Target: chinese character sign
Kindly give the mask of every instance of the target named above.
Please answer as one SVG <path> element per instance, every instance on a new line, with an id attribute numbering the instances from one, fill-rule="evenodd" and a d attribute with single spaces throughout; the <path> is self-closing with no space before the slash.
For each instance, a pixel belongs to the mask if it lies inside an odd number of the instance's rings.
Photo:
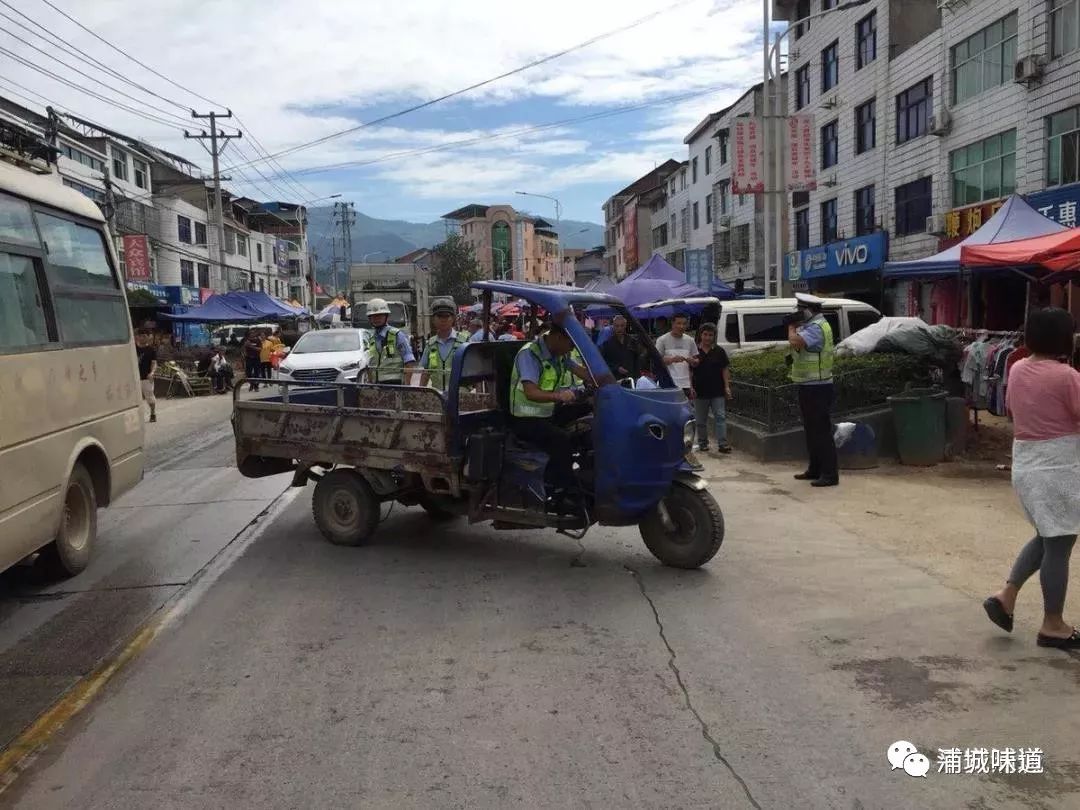
<path id="1" fill-rule="evenodd" d="M 151 280 L 151 272 L 148 241 L 146 235 L 123 235 L 124 260 L 127 279 L 146 281 Z"/>
<path id="2" fill-rule="evenodd" d="M 284 240 L 275 240 L 275 264 L 280 269 L 288 269 L 289 266 L 288 261 L 289 243 Z"/>
<path id="3" fill-rule="evenodd" d="M 765 191 L 762 167 L 763 160 L 762 141 L 762 118 L 737 118 L 734 127 L 734 162 L 732 178 L 732 192 L 736 194 L 761 193 Z"/>
<path id="4" fill-rule="evenodd" d="M 816 191 L 815 128 L 813 115 L 796 115 L 788 118 L 788 191 Z"/>

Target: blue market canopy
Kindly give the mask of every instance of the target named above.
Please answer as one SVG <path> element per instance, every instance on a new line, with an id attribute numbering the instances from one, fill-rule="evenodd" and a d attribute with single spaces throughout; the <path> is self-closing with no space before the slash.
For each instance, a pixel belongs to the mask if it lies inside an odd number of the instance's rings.
<path id="1" fill-rule="evenodd" d="M 302 316 L 307 314 L 307 309 L 295 308 L 277 301 L 264 292 L 236 292 L 213 295 L 201 306 L 192 307 L 185 313 L 167 315 L 174 320 L 188 322 L 217 322 L 236 323 L 271 320 L 276 318 Z"/>
<path id="2" fill-rule="evenodd" d="M 910 261 L 886 262 L 882 272 L 883 278 L 896 280 L 938 278 L 957 275 L 961 269 L 961 251 L 963 246 L 990 244 L 1015 241 L 1058 232 L 1067 228 L 1044 216 L 1026 202 L 1022 196 L 1013 194 L 993 216 L 976 231 L 957 244 L 930 257 Z M 965 269 L 978 269 L 965 266 Z M 996 270 L 1001 268 L 986 268 Z"/>

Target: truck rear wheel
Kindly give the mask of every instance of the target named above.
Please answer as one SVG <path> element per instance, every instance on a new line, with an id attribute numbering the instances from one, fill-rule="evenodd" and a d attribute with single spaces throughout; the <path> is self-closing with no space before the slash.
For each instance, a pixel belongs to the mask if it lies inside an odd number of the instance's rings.
<path id="1" fill-rule="evenodd" d="M 639 523 L 639 531 L 649 551 L 666 566 L 690 569 L 698 568 L 708 562 L 718 552 L 724 537 L 724 521 L 719 505 L 710 493 L 704 490 L 695 490 L 675 484 L 663 499 L 662 506 L 666 509 L 670 522 L 668 526 L 662 518 L 659 506 Z"/>
<path id="2" fill-rule="evenodd" d="M 321 477 L 315 487 L 312 503 L 313 515 L 316 524 L 323 535 L 329 542 L 336 545 L 357 546 L 368 540 L 376 530 L 380 517 L 380 503 L 367 481 L 358 473 L 352 470 L 345 469 L 332 471 Z"/>

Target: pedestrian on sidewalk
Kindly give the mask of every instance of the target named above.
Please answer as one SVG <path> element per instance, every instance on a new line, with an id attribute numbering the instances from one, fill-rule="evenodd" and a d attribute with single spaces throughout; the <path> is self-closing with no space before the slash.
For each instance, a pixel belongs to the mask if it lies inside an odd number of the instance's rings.
<path id="1" fill-rule="evenodd" d="M 1062 309 L 1043 309 L 1029 313 L 1024 340 L 1031 355 L 1016 362 L 1010 373 L 1005 403 L 1014 423 L 1012 481 L 1026 516 L 1037 532 L 1019 553 L 1004 587 L 982 603 L 990 620 L 1011 633 L 1018 591 L 1035 571 L 1040 571 L 1044 616 L 1036 639 L 1038 646 L 1069 650 L 1080 649 L 1080 632 L 1063 618 L 1071 553 L 1080 529 L 1080 374 L 1068 365 L 1073 349 L 1076 324 L 1070 313 Z"/>
<path id="2" fill-rule="evenodd" d="M 269 380 L 272 376 L 272 358 L 275 352 L 282 344 L 279 338 L 272 332 L 269 331 L 264 333 L 260 346 L 260 376 L 264 379 Z"/>
<path id="3" fill-rule="evenodd" d="M 243 347 L 243 351 L 245 363 L 245 376 L 248 381 L 250 391 L 259 391 L 258 381 L 261 375 L 261 341 L 259 333 L 252 328 L 247 334 Z"/>
<path id="4" fill-rule="evenodd" d="M 137 353 L 142 399 L 148 404 L 150 412 L 149 422 L 156 422 L 156 400 L 154 388 L 154 376 L 157 366 L 157 353 L 152 334 L 146 331 L 141 331 L 137 338 Z"/>
<path id="5" fill-rule="evenodd" d="M 232 382 L 234 371 L 231 364 L 225 356 L 225 349 L 217 346 L 210 361 L 209 374 L 215 393 L 226 393 Z"/>
<path id="6" fill-rule="evenodd" d="M 709 451 L 709 416 L 711 412 L 715 425 L 717 448 L 719 452 L 726 454 L 732 452 L 727 440 L 726 421 L 726 401 L 732 398 L 730 362 L 726 350 L 716 345 L 717 327 L 708 322 L 698 329 L 698 365 L 692 369 L 692 386 L 695 393 L 694 401 L 698 444 L 695 450 Z"/>
<path id="7" fill-rule="evenodd" d="M 834 355 L 834 336 L 830 325 L 823 315 L 823 299 L 810 294 L 796 293 L 797 309 L 788 323 L 789 361 L 789 375 L 792 382 L 797 384 L 798 397 L 808 454 L 808 468 L 794 477 L 799 480 L 809 480 L 814 487 L 831 487 L 839 484 L 837 450 L 834 442 L 831 411 L 834 400 L 833 367 Z"/>
<path id="8" fill-rule="evenodd" d="M 687 315 L 678 312 L 672 320 L 671 330 L 658 338 L 655 345 L 669 371 L 675 385 L 682 389 L 687 398 L 692 400 L 695 396 L 692 388 L 691 369 L 698 364 L 698 348 L 692 337 L 685 334 L 689 320 Z"/>

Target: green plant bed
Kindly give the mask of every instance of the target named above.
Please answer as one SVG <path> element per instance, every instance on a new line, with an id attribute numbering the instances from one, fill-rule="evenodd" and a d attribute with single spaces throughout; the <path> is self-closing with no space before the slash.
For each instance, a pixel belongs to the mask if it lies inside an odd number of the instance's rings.
<path id="1" fill-rule="evenodd" d="M 851 372 L 875 371 L 880 373 L 882 385 L 891 385 L 897 382 L 903 383 L 927 380 L 930 367 L 925 360 L 908 355 L 898 354 L 872 354 L 863 356 L 835 358 L 834 367 L 834 376 L 846 375 Z M 785 352 L 780 349 L 735 355 L 731 359 L 731 370 L 733 378 L 745 383 L 767 387 L 783 386 L 789 383 L 788 368 L 785 362 Z"/>

